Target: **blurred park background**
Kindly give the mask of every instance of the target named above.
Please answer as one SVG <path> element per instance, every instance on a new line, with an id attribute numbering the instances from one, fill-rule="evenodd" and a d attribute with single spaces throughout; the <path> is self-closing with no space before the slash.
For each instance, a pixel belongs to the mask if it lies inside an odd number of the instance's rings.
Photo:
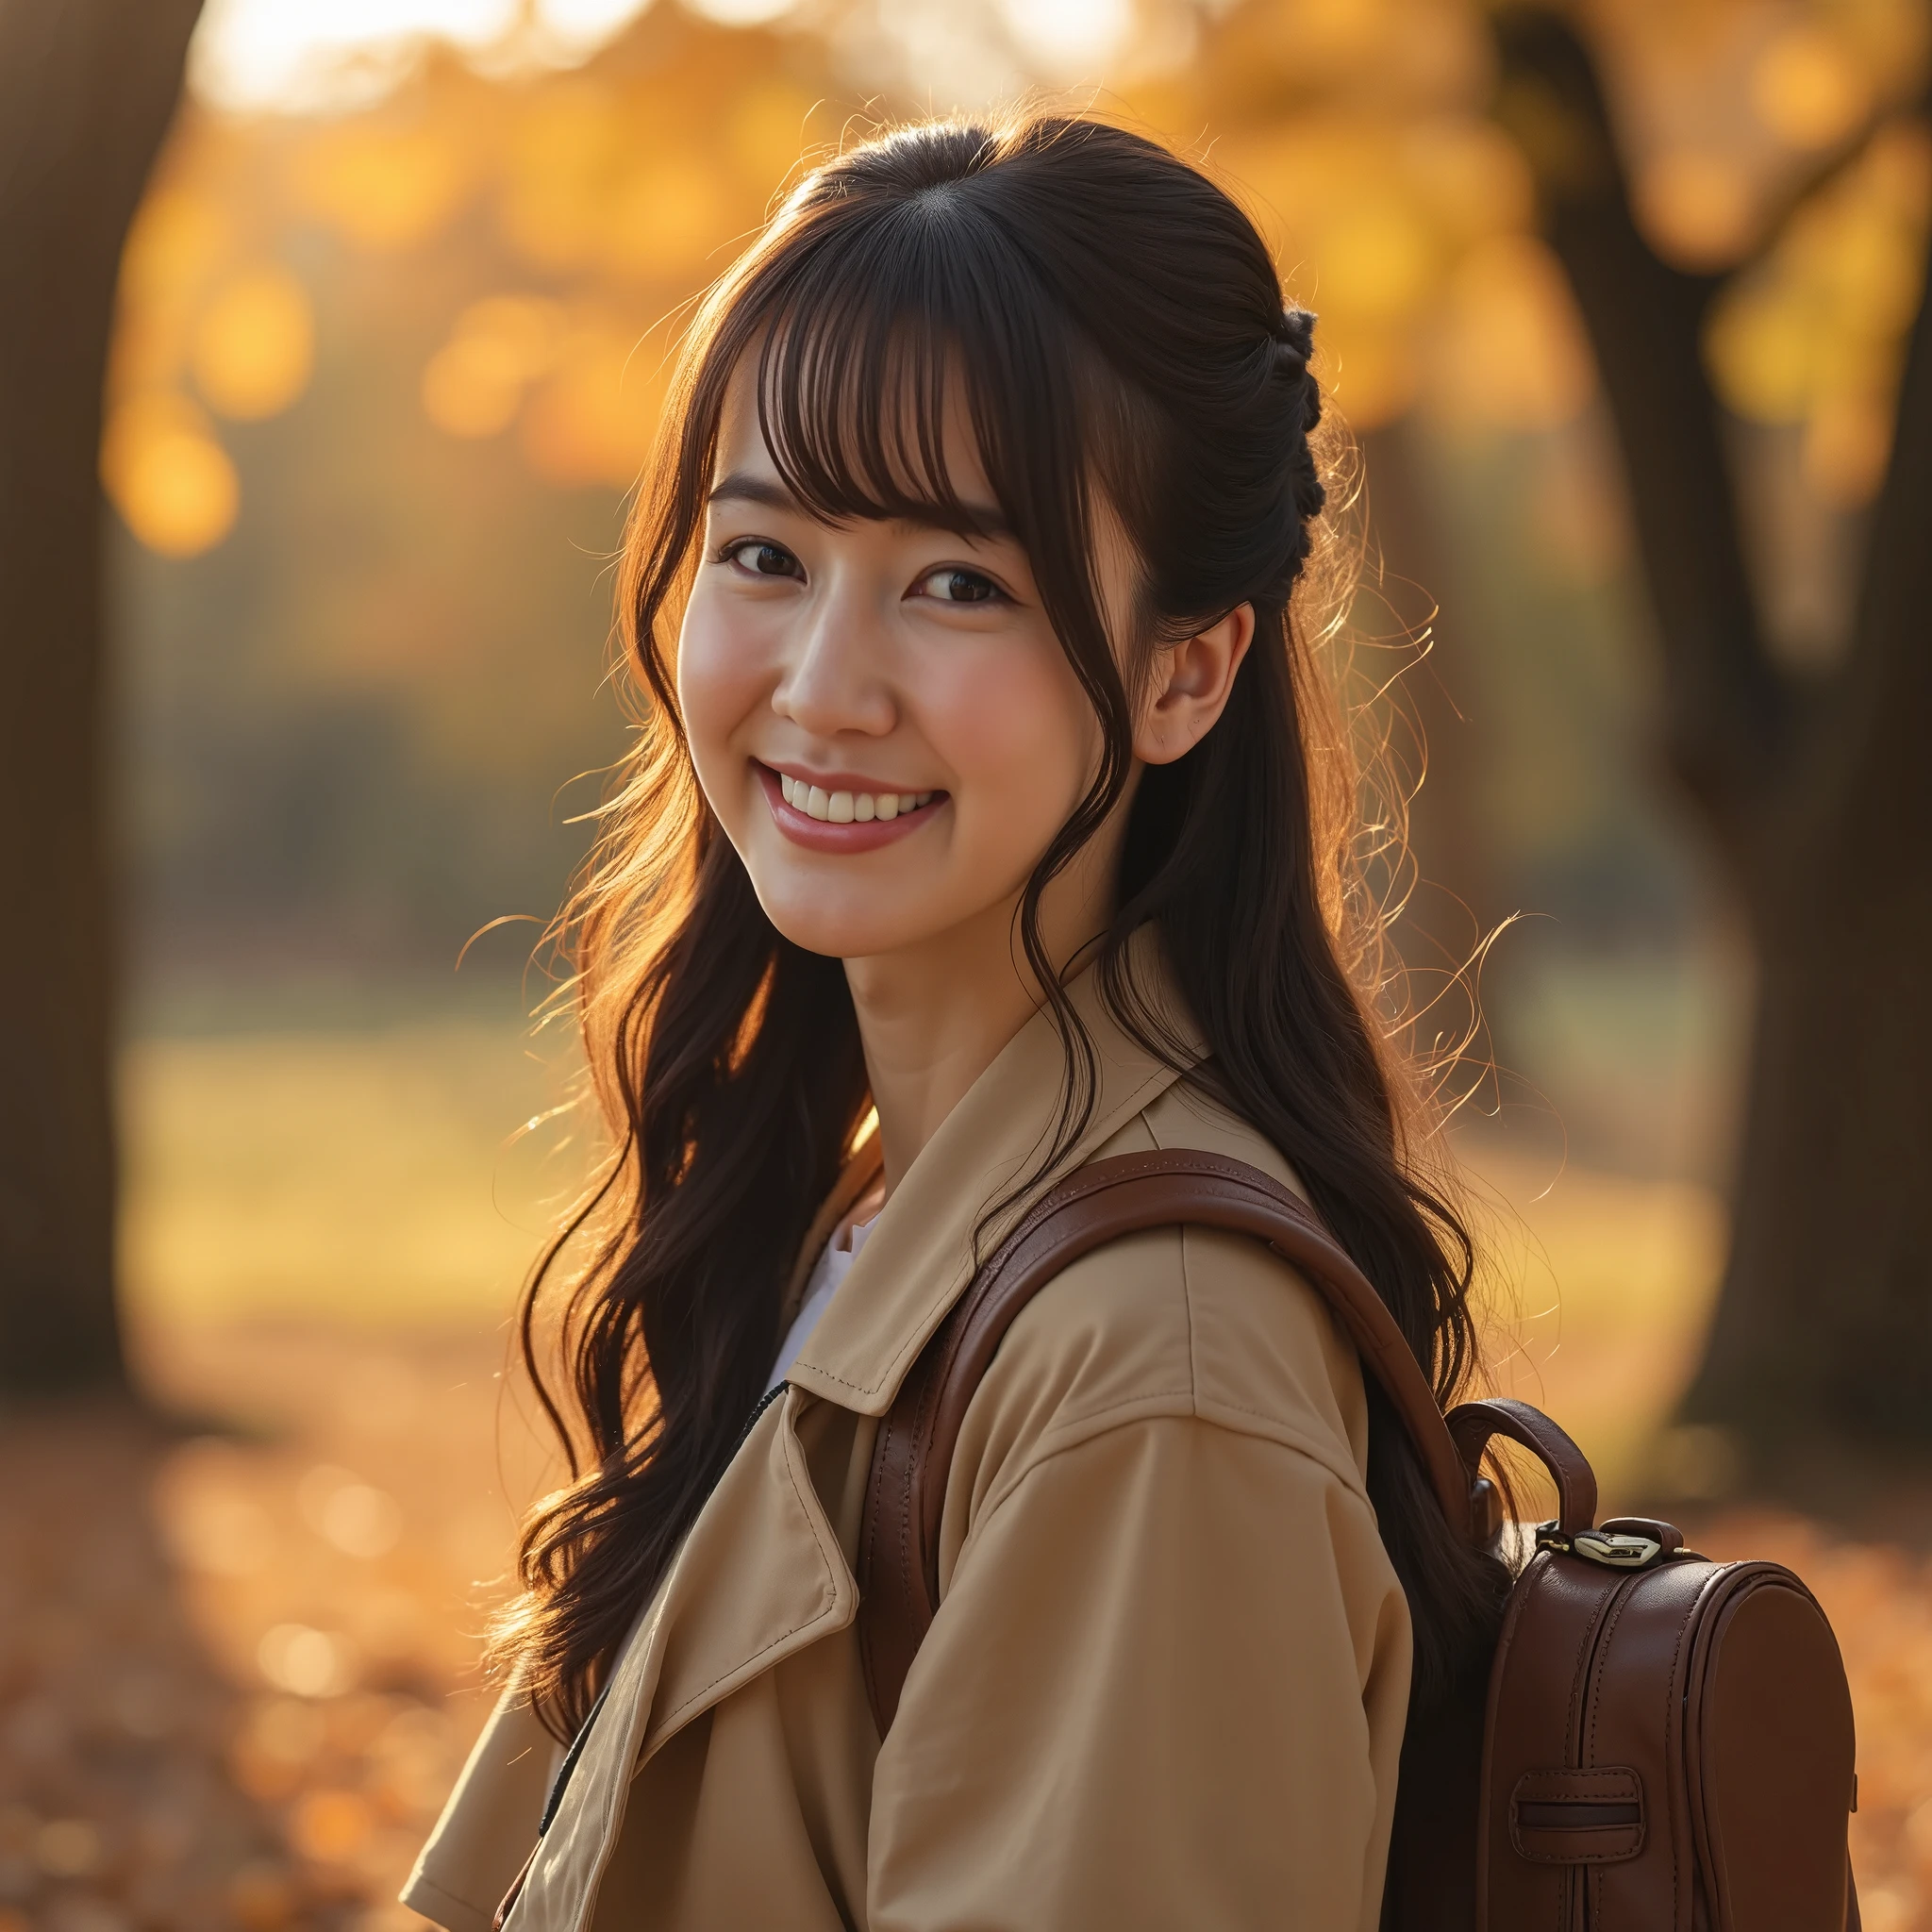
<path id="1" fill-rule="evenodd" d="M 584 1169 L 568 1024 L 533 1028 L 532 945 L 558 904 L 625 727 L 607 683 L 611 559 L 681 320 L 808 158 L 892 118 L 1052 92 L 1158 131 L 1214 169 L 1262 219 L 1294 294 L 1320 313 L 1318 373 L 1359 449 L 1366 550 L 1347 675 L 1409 798 L 1412 871 L 1388 879 L 1421 1041 L 1441 1049 L 1480 1021 L 1447 1094 L 1486 1231 L 1494 1380 L 1552 1407 L 1598 1460 L 1610 1502 L 1674 1510 L 1714 1552 L 1786 1556 L 1821 1591 L 1848 1653 L 1861 1725 L 1856 1854 L 1871 1932 L 1932 1932 L 1932 1238 L 1927 1238 L 1932 661 L 1932 347 L 1922 306 L 1932 205 L 1932 8 L 1913 0 L 30 0 L 0 11 L 0 871 L 10 1038 L 0 1058 L 0 1932 L 420 1925 L 391 1899 L 482 1714 L 476 1639 L 548 1455 L 507 1367 L 508 1311 L 539 1238 Z"/>

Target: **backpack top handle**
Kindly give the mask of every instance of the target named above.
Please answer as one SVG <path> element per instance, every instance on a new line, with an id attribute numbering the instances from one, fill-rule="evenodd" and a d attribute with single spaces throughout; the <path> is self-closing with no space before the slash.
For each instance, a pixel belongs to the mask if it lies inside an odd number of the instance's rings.
<path id="1" fill-rule="evenodd" d="M 1598 1500 L 1595 1475 L 1581 1449 L 1551 1418 L 1528 1404 L 1507 1398 L 1485 1398 L 1461 1404 L 1447 1416 L 1447 1428 L 1468 1468 L 1476 1468 L 1491 1439 L 1499 1434 L 1530 1450 L 1553 1477 L 1558 1497 L 1557 1529 L 1566 1538 L 1592 1528 Z"/>
<path id="2" fill-rule="evenodd" d="M 1079 1257 L 1127 1234 L 1174 1225 L 1202 1225 L 1257 1238 L 1304 1275 L 1344 1328 L 1400 1418 L 1453 1530 L 1474 1543 L 1487 1544 L 1498 1529 L 1497 1497 L 1474 1472 L 1482 1445 L 1468 1458 L 1452 1435 L 1422 1366 L 1382 1299 L 1302 1199 L 1250 1163 L 1193 1149 L 1114 1157 L 1084 1166 L 1047 1191 L 1000 1244 L 925 1345 L 879 1425 L 860 1534 L 861 1658 L 874 1713 L 882 1737 L 896 1710 L 899 1690 L 940 1603 L 938 1561 L 946 1483 L 966 1409 L 1008 1327 L 1032 1296 Z M 1565 1495 L 1565 1522 L 1583 1493 L 1573 1474 Z M 1488 1430 L 1523 1436 L 1506 1416 Z M 1562 1441 L 1588 1480 L 1588 1466 L 1566 1436 Z"/>

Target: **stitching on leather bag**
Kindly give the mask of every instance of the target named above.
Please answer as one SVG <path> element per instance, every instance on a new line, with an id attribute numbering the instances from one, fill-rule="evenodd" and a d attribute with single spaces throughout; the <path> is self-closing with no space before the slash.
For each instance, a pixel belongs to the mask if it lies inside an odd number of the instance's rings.
<path id="1" fill-rule="evenodd" d="M 901 1486 L 903 1507 L 898 1513 L 901 1558 L 898 1572 L 903 1581 L 909 1574 L 906 1560 L 911 1509 L 912 1463 L 909 1458 Z M 889 1458 L 882 1455 L 874 1455 L 873 1491 L 878 1502 L 870 1518 L 873 1523 L 890 1522 L 891 1512 L 887 1485 L 889 1477 Z M 870 1667 L 878 1656 L 874 1641 L 874 1619 L 861 1618 L 861 1655 L 868 1666 L 868 1687 L 870 1690 Z M 891 1411 L 880 1419 L 880 1430 L 889 1431 L 891 1425 Z M 882 1559 L 885 1552 L 877 1551 L 875 1557 Z M 868 1578 L 875 1584 L 878 1578 Z"/>
<path id="2" fill-rule="evenodd" d="M 1627 1580 L 1613 1601 L 1606 1622 L 1599 1648 L 1601 1653 L 1607 1655 L 1622 1618 L 1635 1595 L 1636 1578 Z M 1591 1696 L 1587 1716 L 1586 1755 L 1593 1763 L 1595 1757 L 1595 1736 L 1602 1705 L 1602 1687 L 1600 1681 L 1595 1693 Z"/>
<path id="3" fill-rule="evenodd" d="M 1636 1841 L 1630 1848 L 1612 1851 L 1585 1850 L 1566 1856 L 1560 1861 L 1533 1854 L 1524 1843 L 1519 1827 L 1512 1817 L 1510 1835 L 1512 1847 L 1526 1863 L 1559 1863 L 1584 1867 L 1584 1882 L 1587 1888 L 1600 1881 L 1607 1864 L 1624 1862 L 1641 1854 L 1645 1840 L 1643 1826 L 1574 1827 L 1575 1835 L 1580 1836 L 1590 1832 L 1600 1832 L 1606 1835 L 1636 1831 Z M 1601 1896 L 1591 1902 L 1600 1913 Z"/>
<path id="4" fill-rule="evenodd" d="M 1568 1827 L 1577 1834 L 1636 1831 L 1635 1843 L 1628 1849 L 1611 1853 L 1586 1851 L 1561 1862 L 1588 1867 L 1579 1881 L 1586 1889 L 1597 1891 L 1591 1904 L 1600 1912 L 1602 1869 L 1609 1863 L 1622 1862 L 1641 1853 L 1647 1841 L 1649 1821 L 1641 1779 L 1632 1767 L 1620 1767 L 1592 1771 L 1578 1768 L 1557 1774 L 1567 1793 L 1577 1798 L 1590 1793 L 1605 1801 L 1635 1800 L 1641 1811 L 1636 1825 Z M 1509 1833 L 1512 1848 L 1528 1862 L 1541 1862 L 1524 1845 L 1518 1807 L 1524 1802 L 1537 1802 L 1540 1787 L 1533 1782 L 1543 1774 L 1531 1773 L 1520 1779 L 1509 1799 Z"/>
<path id="5" fill-rule="evenodd" d="M 913 1453 L 908 1458 L 905 1488 L 906 1501 L 902 1527 L 902 1574 L 920 1599 L 926 1598 L 928 1579 L 923 1563 L 914 1566 L 918 1540 L 924 1532 L 915 1479 L 924 1466 L 923 1454 L 931 1431 L 935 1429 L 953 1365 L 964 1344 L 964 1336 L 971 1309 L 957 1320 L 932 1374 L 922 1391 L 915 1411 L 912 1440 Z M 933 1570 L 929 1602 L 925 1603 L 928 1623 L 939 1607 L 939 1551 L 936 1543 L 932 1553 Z M 951 1485 L 952 1460 L 949 1457 L 940 1498 L 940 1523 L 942 1531 L 945 1498 Z M 916 1610 L 920 1606 L 918 1599 L 909 1606 Z"/>
<path id="6" fill-rule="evenodd" d="M 1552 1795 L 1544 1780 L 1553 1780 L 1563 1799 L 1641 1802 L 1642 1784 L 1634 1768 L 1617 1766 L 1591 1770 L 1580 1768 L 1555 1768 L 1545 1773 L 1526 1773 L 1519 1779 L 1514 1795 L 1521 1801 L 1544 1802 Z"/>
<path id="7" fill-rule="evenodd" d="M 1587 1623 L 1579 1639 L 1576 1658 L 1573 1672 L 1570 1708 L 1574 1710 L 1582 1703 L 1591 1635 L 1595 1627 L 1595 1620 L 1592 1616 Z M 1545 1574 L 1555 1574 L 1553 1558 L 1551 1571 Z"/>
<path id="8" fill-rule="evenodd" d="M 1671 1668 L 1666 1678 L 1663 1720 L 1666 1767 L 1666 1802 L 1670 1797 L 1669 1786 L 1671 1718 L 1674 1703 L 1673 1691 L 1678 1662 L 1690 1621 L 1687 1614 L 1679 1618 L 1676 1637 L 1673 1648 Z M 1679 1884 L 1679 1860 L 1675 1836 L 1673 1830 L 1671 1840 L 1672 1907 L 1674 1926 L 1677 1917 Z M 1708 1588 L 1707 1583 L 1698 1593 L 1701 1598 Z"/>
<path id="9" fill-rule="evenodd" d="M 1586 1623 L 1578 1641 L 1577 1655 L 1573 1670 L 1569 1707 L 1574 1710 L 1583 1694 L 1583 1680 L 1591 1646 L 1590 1640 L 1595 1623 L 1593 1618 Z M 1560 1875 L 1558 1884 L 1554 1888 L 1556 1906 L 1553 1932 L 1564 1932 L 1569 1916 L 1569 1900 L 1573 1886 L 1568 1868 L 1557 1868 Z M 1556 1575 L 1555 1561 L 1554 1557 L 1544 1574 L 1546 1578 Z M 1512 1815 L 1511 1833 L 1513 1838 L 1514 1827 Z"/>
<path id="10" fill-rule="evenodd" d="M 1607 1657 L 1623 1616 L 1635 1597 L 1638 1579 L 1631 1577 L 1612 1603 L 1598 1652 Z M 1593 1760 L 1595 1756 L 1595 1736 L 1602 1705 L 1602 1686 L 1600 1681 L 1588 1711 L 1587 1755 Z M 1593 1894 L 1590 1902 L 1595 1909 L 1594 1916 L 1601 1917 L 1602 1866 L 1587 1867 L 1582 1877 L 1586 1891 Z M 1641 1827 L 1640 1824 L 1639 1852 L 1642 1845 Z M 1673 1911 L 1675 1904 L 1674 1891 Z"/>

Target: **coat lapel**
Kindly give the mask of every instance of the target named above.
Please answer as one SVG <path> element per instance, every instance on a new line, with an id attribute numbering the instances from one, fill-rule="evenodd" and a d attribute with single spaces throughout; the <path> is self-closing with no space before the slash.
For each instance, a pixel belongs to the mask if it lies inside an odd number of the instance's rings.
<path id="1" fill-rule="evenodd" d="M 619 1655 L 610 1690 L 535 1860 L 510 1925 L 514 1932 L 578 1932 L 589 1921 L 635 1771 L 675 1732 L 784 1657 L 850 1623 L 857 1610 L 857 1588 L 809 1477 L 791 1413 L 800 1398 L 793 1392 L 767 1407 L 694 1524 L 663 1587 Z"/>

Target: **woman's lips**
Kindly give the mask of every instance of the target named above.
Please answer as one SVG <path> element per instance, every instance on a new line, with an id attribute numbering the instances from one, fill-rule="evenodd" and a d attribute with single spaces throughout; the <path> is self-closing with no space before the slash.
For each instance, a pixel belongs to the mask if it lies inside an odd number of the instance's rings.
<path id="1" fill-rule="evenodd" d="M 945 791 L 933 791 L 926 804 L 891 819 L 839 823 L 818 819 L 785 801 L 780 774 L 771 767 L 755 761 L 755 768 L 777 829 L 792 841 L 810 850 L 841 854 L 856 854 L 870 851 L 914 833 L 930 821 L 949 798 Z"/>

